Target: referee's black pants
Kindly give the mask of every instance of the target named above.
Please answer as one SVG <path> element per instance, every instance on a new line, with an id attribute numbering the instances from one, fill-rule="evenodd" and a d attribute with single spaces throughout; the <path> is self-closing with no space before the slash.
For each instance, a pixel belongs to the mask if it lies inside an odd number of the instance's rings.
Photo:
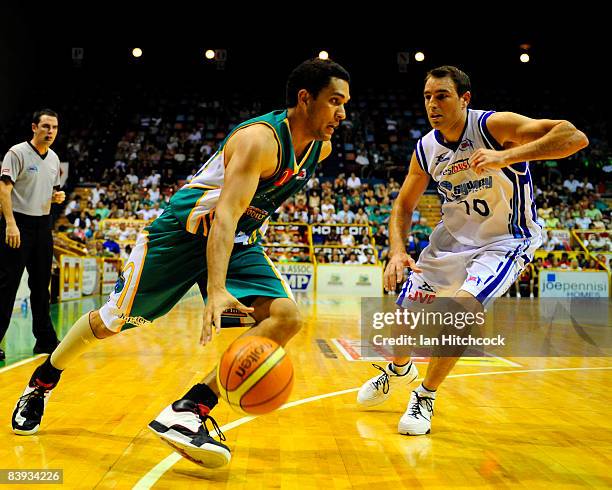
<path id="1" fill-rule="evenodd" d="M 28 284 L 31 292 L 30 299 L 33 321 L 32 330 L 38 344 L 55 346 L 57 339 L 49 314 L 50 302 L 49 286 L 50 282 L 53 253 L 53 242 L 51 226 L 51 216 L 30 216 L 19 213 L 14 213 L 15 219 L 20 232 L 20 247 L 16 249 L 9 247 L 6 243 L 6 222 L 3 217 L 0 221 L 0 341 L 2 340 L 9 326 L 16 296 L 25 267 L 29 275 Z"/>

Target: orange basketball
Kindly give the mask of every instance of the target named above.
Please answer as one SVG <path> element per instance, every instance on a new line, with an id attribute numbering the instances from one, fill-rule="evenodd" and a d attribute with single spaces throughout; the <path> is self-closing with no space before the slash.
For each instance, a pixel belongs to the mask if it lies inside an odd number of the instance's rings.
<path id="1" fill-rule="evenodd" d="M 253 415 L 261 415 L 272 411 L 284 404 L 290 395 L 293 384 L 293 365 L 282 347 L 272 340 L 263 337 L 253 336 L 246 336 L 238 339 L 229 346 L 222 356 L 217 371 L 217 382 L 220 392 L 220 397 L 226 400 L 237 411 Z"/>

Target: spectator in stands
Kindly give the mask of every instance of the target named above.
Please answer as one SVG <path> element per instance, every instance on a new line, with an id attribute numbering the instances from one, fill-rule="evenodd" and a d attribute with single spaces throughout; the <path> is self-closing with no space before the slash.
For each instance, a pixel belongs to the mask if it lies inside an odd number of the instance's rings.
<path id="1" fill-rule="evenodd" d="M 352 172 L 346 183 L 348 188 L 351 189 L 360 189 L 361 187 L 361 182 L 360 178 L 356 176 L 354 172 Z"/>
<path id="2" fill-rule="evenodd" d="M 542 207 L 538 208 L 538 216 L 539 216 L 544 220 L 548 219 L 552 214 L 553 210 L 550 206 L 550 204 L 548 200 L 547 200 L 543 202 Z"/>
<path id="3" fill-rule="evenodd" d="M 80 215 L 81 207 L 81 196 L 73 193 L 72 198 L 66 206 L 64 213 L 66 217 L 70 223 L 74 223 L 75 219 Z"/>
<path id="4" fill-rule="evenodd" d="M 132 250 L 132 248 L 130 244 L 127 244 L 124 249 L 120 252 L 120 257 L 125 260 L 127 260 Z"/>
<path id="5" fill-rule="evenodd" d="M 93 206 L 96 206 L 97 204 L 100 200 L 106 193 L 105 189 L 101 187 L 101 183 L 97 183 L 95 188 L 91 190 L 91 199 Z"/>
<path id="6" fill-rule="evenodd" d="M 319 207 L 314 207 L 312 212 L 309 217 L 309 222 L 310 224 L 323 223 L 325 218 L 324 217 L 319 211 Z"/>
<path id="7" fill-rule="evenodd" d="M 557 228 L 560 223 L 559 214 L 560 213 L 556 210 L 555 209 L 551 215 L 549 215 L 549 218 L 545 220 L 545 227 L 550 228 Z"/>
<path id="8" fill-rule="evenodd" d="M 335 207 L 330 197 L 326 197 L 324 200 L 323 204 L 321 206 L 321 210 L 324 215 L 327 214 L 332 214 L 332 216 L 335 212 Z"/>
<path id="9" fill-rule="evenodd" d="M 588 246 L 585 242 L 585 244 L 588 248 L 593 251 L 603 251 L 609 248 L 608 244 L 610 240 L 609 236 L 603 236 L 603 234 L 590 234 L 591 239 L 588 242 Z"/>
<path id="10" fill-rule="evenodd" d="M 332 213 L 334 212 L 326 212 L 322 213 L 323 223 L 329 224 L 338 222 L 336 214 Z"/>
<path id="11" fill-rule="evenodd" d="M 160 204 L 159 202 L 155 202 L 153 205 L 153 206 L 150 211 L 151 215 L 152 215 L 152 219 L 155 219 L 159 217 L 163 213 L 163 209 L 161 209 Z"/>
<path id="12" fill-rule="evenodd" d="M 576 179 L 575 180 L 574 174 L 570 174 L 568 178 L 563 183 L 563 187 L 569 190 L 570 193 L 575 193 L 578 188 L 581 187 L 581 183 Z"/>
<path id="13" fill-rule="evenodd" d="M 369 224 L 369 218 L 362 207 L 359 207 L 357 213 L 355 216 L 354 221 L 355 224 L 362 224 L 366 225 Z"/>
<path id="14" fill-rule="evenodd" d="M 578 260 L 575 258 L 573 258 L 570 262 L 570 264 L 569 269 L 572 271 L 582 271 L 582 269 L 579 265 Z"/>
<path id="15" fill-rule="evenodd" d="M 300 197 L 296 201 L 295 208 L 293 215 L 293 219 L 295 222 L 308 223 L 308 209 L 305 198 Z"/>
<path id="16" fill-rule="evenodd" d="M 369 168 L 370 162 L 368 156 L 364 150 L 359 150 L 355 160 L 356 164 L 360 165 L 360 174 L 361 178 L 365 178 L 370 175 L 370 166 Z"/>
<path id="17" fill-rule="evenodd" d="M 288 212 L 288 208 L 287 204 L 283 204 L 279 209 L 278 212 L 278 216 L 276 220 L 277 221 L 283 223 L 287 223 L 291 221 L 290 216 Z"/>
<path id="18" fill-rule="evenodd" d="M 340 245 L 340 239 L 334 226 L 332 228 L 330 232 L 326 237 L 324 243 L 327 245 Z"/>
<path id="19" fill-rule="evenodd" d="M 591 270 L 604 270 L 603 266 L 601 264 L 600 265 L 596 259 L 591 257 L 588 261 L 588 263 L 586 269 Z"/>
<path id="20" fill-rule="evenodd" d="M 358 245 L 361 249 L 372 248 L 372 243 L 371 239 L 368 235 L 364 235 L 361 240 L 361 244 Z"/>
<path id="21" fill-rule="evenodd" d="M 341 264 L 342 262 L 342 260 L 339 253 L 337 252 L 333 252 L 330 262 L 330 263 L 337 264 Z"/>
<path id="22" fill-rule="evenodd" d="M 594 186 L 589 182 L 588 177 L 584 177 L 582 183 L 580 184 L 581 188 L 585 191 L 592 191 L 594 190 Z"/>
<path id="23" fill-rule="evenodd" d="M 345 175 L 344 173 L 340 173 L 336 178 L 334 181 L 333 188 L 336 193 L 342 194 L 346 188 L 347 187 L 347 183 L 345 179 Z"/>
<path id="24" fill-rule="evenodd" d="M 595 207 L 595 203 L 591 201 L 588 206 L 588 209 L 585 210 L 585 216 L 589 218 L 593 221 L 595 221 L 602 220 L 603 216 L 601 210 Z"/>
<path id="25" fill-rule="evenodd" d="M 321 203 L 321 199 L 319 194 L 317 190 L 312 190 L 309 195 L 308 200 L 308 206 L 311 210 L 315 208 L 320 208 Z"/>
<path id="26" fill-rule="evenodd" d="M 103 248 L 105 249 L 114 255 L 120 255 L 120 247 L 118 243 L 111 238 L 107 238 L 103 243 Z"/>
<path id="27" fill-rule="evenodd" d="M 352 252 L 351 252 L 348 257 L 347 259 L 346 257 L 344 263 L 347 264 L 361 264 L 361 263 L 358 259 L 356 253 Z"/>
<path id="28" fill-rule="evenodd" d="M 316 256 L 316 260 L 317 264 L 324 264 L 329 262 L 327 259 L 326 255 L 322 253 L 320 253 Z"/>
<path id="29" fill-rule="evenodd" d="M 579 217 L 575 219 L 576 223 L 578 229 L 589 229 L 589 225 L 590 225 L 592 221 L 591 218 L 587 217 L 585 214 L 585 210 L 580 210 L 580 215 Z"/>
<path id="30" fill-rule="evenodd" d="M 543 236 L 543 244 L 542 248 L 547 251 L 559 250 L 563 250 L 564 248 L 563 242 L 559 238 L 559 237 L 553 234 L 552 230 L 548 230 Z"/>
<path id="31" fill-rule="evenodd" d="M 152 169 L 150 175 L 144 179 L 143 184 L 146 187 L 152 187 L 153 185 L 158 186 L 160 185 L 161 177 L 160 173 L 156 169 Z"/>
<path id="32" fill-rule="evenodd" d="M 571 216 L 571 212 L 570 211 L 566 211 L 563 216 L 561 222 L 563 226 L 564 227 L 571 230 L 571 229 L 575 228 L 576 224 L 575 219 Z"/>
<path id="33" fill-rule="evenodd" d="M 342 232 L 341 239 L 341 244 L 344 246 L 354 246 L 355 244 L 355 240 L 354 236 L 350 233 L 350 231 L 348 227 L 344 227 Z"/>
<path id="34" fill-rule="evenodd" d="M 569 267 L 570 263 L 569 254 L 566 252 L 565 252 L 561 254 L 561 257 L 559 261 L 559 266 L 562 267 Z"/>
<path id="35" fill-rule="evenodd" d="M 136 213 L 139 219 L 141 219 L 147 221 L 151 220 L 154 216 L 154 213 L 151 212 L 150 205 L 146 202 L 143 207 L 143 208 L 139 209 Z"/>
<path id="36" fill-rule="evenodd" d="M 81 224 L 83 224 L 82 228 L 84 229 L 82 230 L 88 229 L 92 227 L 92 223 L 91 220 L 85 211 L 81 211 L 81 212 L 78 217 L 74 220 L 74 224 L 75 228 L 81 227 Z"/>
<path id="37" fill-rule="evenodd" d="M 158 186 L 154 183 L 149 190 L 147 192 L 147 196 L 149 201 L 153 204 L 159 201 L 160 197 L 160 192 Z"/>
<path id="38" fill-rule="evenodd" d="M 354 222 L 355 217 L 354 213 L 350 210 L 350 205 L 348 204 L 344 204 L 342 210 L 338 213 L 337 214 L 337 219 L 339 223 L 348 224 L 350 224 Z"/>
<path id="39" fill-rule="evenodd" d="M 139 181 L 139 177 L 135 174 L 135 170 L 134 167 L 129 167 L 129 172 L 126 176 L 127 181 L 132 185 L 138 185 Z"/>

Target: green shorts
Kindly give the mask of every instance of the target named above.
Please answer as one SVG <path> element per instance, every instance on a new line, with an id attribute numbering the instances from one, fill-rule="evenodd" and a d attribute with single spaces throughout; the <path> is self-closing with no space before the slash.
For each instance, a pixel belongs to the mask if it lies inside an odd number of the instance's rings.
<path id="1" fill-rule="evenodd" d="M 147 324 L 170 311 L 194 284 L 198 283 L 203 295 L 206 291 L 207 277 L 206 248 L 207 242 L 205 238 L 187 232 L 169 208 L 141 233 L 106 304 L 99 310 L 106 327 L 113 331 Z M 288 298 L 294 299 L 289 286 L 267 256 L 259 242 L 251 245 L 235 244 L 228 266 L 226 286 L 229 292 L 248 306 L 256 297 Z"/>

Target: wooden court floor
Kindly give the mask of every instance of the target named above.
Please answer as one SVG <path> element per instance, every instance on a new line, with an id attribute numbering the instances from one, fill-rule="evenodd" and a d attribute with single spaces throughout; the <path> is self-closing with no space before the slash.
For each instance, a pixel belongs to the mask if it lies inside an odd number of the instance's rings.
<path id="1" fill-rule="evenodd" d="M 179 457 L 146 429 L 147 423 L 210 369 L 218 356 L 243 329 L 226 329 L 209 347 L 198 346 L 202 306 L 200 298 L 187 299 L 151 327 L 130 330 L 97 346 L 67 370 L 49 402 L 40 432 L 30 437 L 12 435 L 9 419 L 15 402 L 32 371 L 42 358 L 0 369 L 0 412 L 4 421 L 0 430 L 0 468 L 41 469 L 64 469 L 64 483 L 49 488 L 168 488 L 229 489 L 306 488 L 329 489 L 466 488 L 612 488 L 612 359 L 605 357 L 584 357 L 473 359 L 459 363 L 439 391 L 431 435 L 408 438 L 395 432 L 409 394 L 409 388 L 394 393 L 386 404 L 366 412 L 355 405 L 357 387 L 376 372 L 368 361 L 357 359 L 359 305 L 356 299 L 304 297 L 299 300 L 307 325 L 287 347 L 297 375 L 288 407 L 260 418 L 243 418 L 221 403 L 212 413 L 225 433 L 234 456 L 228 467 L 209 471 Z M 517 311 L 529 322 L 529 307 L 535 300 L 517 300 Z M 419 362 L 419 371 L 424 376 L 427 363 Z M 9 488 L 32 488 L 12 484 Z"/>

